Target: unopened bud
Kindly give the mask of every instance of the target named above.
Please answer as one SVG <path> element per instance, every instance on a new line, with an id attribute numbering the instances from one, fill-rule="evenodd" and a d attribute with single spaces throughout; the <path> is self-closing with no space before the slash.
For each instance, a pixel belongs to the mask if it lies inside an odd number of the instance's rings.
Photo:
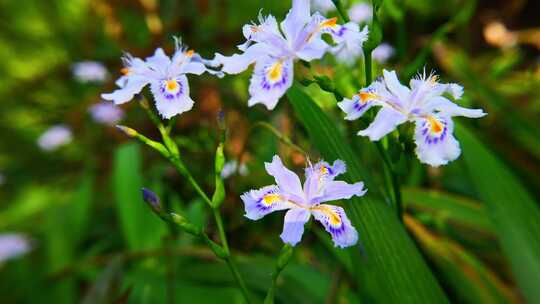
<path id="1" fill-rule="evenodd" d="M 159 214 L 162 210 L 162 206 L 161 206 L 159 198 L 155 193 L 150 190 L 146 188 L 142 188 L 142 191 L 143 199 L 154 212 Z"/>
<path id="2" fill-rule="evenodd" d="M 116 128 L 123 132 L 125 134 L 129 137 L 136 137 L 138 134 L 139 133 L 135 130 L 126 126 L 120 125 L 116 125 Z"/>

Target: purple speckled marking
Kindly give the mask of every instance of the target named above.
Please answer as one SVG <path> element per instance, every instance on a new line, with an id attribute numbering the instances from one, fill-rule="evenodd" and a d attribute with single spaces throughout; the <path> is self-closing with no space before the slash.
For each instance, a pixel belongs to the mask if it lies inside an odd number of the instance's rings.
<path id="1" fill-rule="evenodd" d="M 178 98 L 182 95 L 183 95 L 184 88 L 182 83 L 175 80 L 176 81 L 179 88 L 178 87 L 178 92 L 177 92 L 174 94 L 169 93 L 166 89 L 167 83 L 166 85 L 166 81 L 162 81 L 160 88 L 160 91 L 163 96 L 168 100 L 172 100 Z"/>
<path id="2" fill-rule="evenodd" d="M 429 130 L 431 126 L 425 121 L 422 124 L 422 135 L 425 137 L 424 140 L 425 143 L 431 145 L 431 144 L 436 145 L 434 144 L 442 143 L 446 137 L 446 135 L 448 131 L 447 122 L 445 120 L 439 121 L 439 122 L 443 124 L 444 127 L 442 132 L 437 136 L 432 136 Z"/>
<path id="3" fill-rule="evenodd" d="M 269 79 L 267 77 L 268 73 L 267 72 L 269 68 L 271 68 L 274 63 L 272 63 L 272 64 L 265 67 L 263 71 L 263 76 L 261 82 L 261 87 L 266 90 L 268 91 L 272 89 L 279 88 L 283 86 L 287 83 L 289 77 L 288 72 L 286 68 L 286 63 L 283 64 L 281 74 L 281 79 L 273 83 L 271 83 Z"/>

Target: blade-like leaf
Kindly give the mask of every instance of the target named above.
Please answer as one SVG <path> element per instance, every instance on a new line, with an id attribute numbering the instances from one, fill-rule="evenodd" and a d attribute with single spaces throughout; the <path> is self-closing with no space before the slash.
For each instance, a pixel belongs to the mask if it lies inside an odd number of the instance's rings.
<path id="1" fill-rule="evenodd" d="M 361 289 L 361 296 L 372 302 L 385 303 L 443 303 L 447 301 L 443 292 L 398 218 L 393 208 L 381 201 L 375 199 L 374 190 L 362 198 L 356 198 L 348 201 L 347 206 L 354 224 L 359 231 L 364 257 L 353 259 L 353 265 L 359 276 L 358 285 Z M 343 136 L 338 130 L 335 123 L 320 109 L 310 97 L 303 92 L 299 85 L 295 84 L 287 93 L 296 114 L 307 130 L 313 145 L 318 148 L 327 161 L 332 161 L 339 158 L 346 162 L 348 169 L 346 177 L 349 181 L 367 180 L 367 173 L 358 162 L 358 158 Z M 367 189 L 378 188 L 368 183 Z"/>
<path id="2" fill-rule="evenodd" d="M 139 146 L 134 143 L 130 143 L 123 146 L 119 147 L 115 154 L 114 160 L 113 179 L 114 193 L 117 211 L 123 234 L 130 249 L 152 248 L 160 244 L 160 240 L 166 231 L 164 224 L 156 216 L 155 217 L 142 200 L 140 189 L 143 187 L 143 183 L 141 173 L 141 159 Z"/>
<path id="3" fill-rule="evenodd" d="M 500 241 L 504 253 L 509 260 L 515 277 L 525 296 L 530 303 L 540 303 L 540 289 L 537 284 L 540 280 L 540 211 L 534 201 L 517 179 L 472 133 L 462 126 L 456 125 L 456 133 L 462 144 L 463 156 L 479 195 L 486 206 L 486 209 L 492 220 L 494 229 Z"/>
<path id="4" fill-rule="evenodd" d="M 502 281 L 499 277 L 478 259 L 458 244 L 447 238 L 433 234 L 424 226 L 410 216 L 406 215 L 404 221 L 408 228 L 415 237 L 428 257 L 438 269 L 443 281 L 452 291 L 453 296 L 461 303 L 519 303 L 519 297 L 507 286 Z"/>

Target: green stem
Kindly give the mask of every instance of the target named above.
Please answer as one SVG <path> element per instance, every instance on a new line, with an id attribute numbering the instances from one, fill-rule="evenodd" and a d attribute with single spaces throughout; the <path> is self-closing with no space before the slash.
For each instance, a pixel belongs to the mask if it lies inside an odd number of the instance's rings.
<path id="1" fill-rule="evenodd" d="M 249 304 L 250 302 L 250 298 L 248 290 L 242 277 L 239 271 L 238 270 L 236 265 L 232 257 L 232 256 L 229 255 L 229 257 L 225 259 L 229 268 L 235 279 L 243 295 L 245 301 Z"/>
<path id="2" fill-rule="evenodd" d="M 170 121 L 169 125 L 166 128 L 154 112 L 149 108 L 148 104 L 143 101 L 141 104 L 162 135 L 163 141 L 169 153 L 168 153 L 167 157 L 181 175 L 185 177 L 201 198 L 212 208 L 219 234 L 222 247 L 216 244 L 205 234 L 201 232 L 201 236 L 211 248 L 217 246 L 224 251 L 224 255 L 218 255 L 221 259 L 225 260 L 231 271 L 239 288 L 244 296 L 246 303 L 250 303 L 249 294 L 245 283 L 237 268 L 235 263 L 231 256 L 226 235 L 221 216 L 217 208 L 213 208 L 211 200 L 200 186 L 180 158 L 179 153 L 178 146 L 170 136 L 170 134 L 174 121 Z"/>
<path id="3" fill-rule="evenodd" d="M 372 58 L 371 56 L 372 50 L 370 50 L 365 48 L 363 49 L 364 55 L 364 61 L 365 73 L 366 87 L 370 85 L 372 81 Z"/>
<path id="4" fill-rule="evenodd" d="M 261 121 L 257 121 L 253 126 L 251 130 L 255 129 L 257 127 L 261 127 L 266 129 L 272 133 L 281 141 L 293 149 L 303 154 L 307 157 L 308 155 L 306 151 L 297 145 L 292 142 L 288 137 L 284 135 L 278 130 L 270 124 L 266 122 Z"/>
<path id="5" fill-rule="evenodd" d="M 293 252 L 293 248 L 290 244 L 285 244 L 282 248 L 279 256 L 274 270 L 272 274 L 272 280 L 271 285 L 264 300 L 264 304 L 274 304 L 275 293 L 277 289 L 277 283 L 279 276 L 284 269 L 287 265 L 291 258 Z"/>
<path id="6" fill-rule="evenodd" d="M 383 160 L 384 163 L 390 173 L 391 177 L 392 189 L 393 189 L 395 206 L 399 220 L 400 219 L 401 221 L 403 212 L 402 207 L 402 199 L 400 186 L 399 182 L 399 178 L 397 174 L 394 170 L 389 156 L 379 140 L 375 142 L 378 151 Z M 364 49 L 365 69 L 366 87 L 370 85 L 372 81 L 372 73 L 371 66 L 372 68 L 371 52 L 370 50 Z"/>

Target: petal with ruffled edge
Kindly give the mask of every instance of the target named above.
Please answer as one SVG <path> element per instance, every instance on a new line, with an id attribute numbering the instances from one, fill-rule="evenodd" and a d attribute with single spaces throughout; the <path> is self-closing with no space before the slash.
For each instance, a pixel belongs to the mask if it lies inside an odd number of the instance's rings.
<path id="1" fill-rule="evenodd" d="M 326 187 L 329 182 L 333 181 L 335 177 L 346 172 L 346 166 L 343 161 L 338 159 L 331 165 L 324 161 L 321 161 L 314 165 L 307 167 L 305 170 L 306 179 L 304 183 L 304 191 L 307 201 L 310 202 L 314 200 L 318 197 L 323 196 Z"/>
<path id="2" fill-rule="evenodd" d="M 399 125 L 403 123 L 407 120 L 407 116 L 389 107 L 384 107 L 379 110 L 373 122 L 365 129 L 358 132 L 358 135 L 363 136 L 368 136 L 371 141 L 377 141 L 387 134 L 393 131 Z"/>
<path id="3" fill-rule="evenodd" d="M 286 38 L 290 42 L 294 42 L 301 31 L 304 27 L 310 20 L 310 0 L 293 0 L 292 7 L 289 11 L 284 20 L 281 24 L 281 28 Z"/>
<path id="4" fill-rule="evenodd" d="M 314 205 L 318 204 L 322 202 L 333 201 L 343 199 L 349 199 L 354 196 L 362 196 L 368 191 L 364 189 L 364 182 L 359 182 L 352 184 L 342 181 L 330 181 L 327 182 L 321 195 L 316 196 L 310 200 L 309 205 Z"/>
<path id="5" fill-rule="evenodd" d="M 299 177 L 293 172 L 284 166 L 279 156 L 275 155 L 273 158 L 271 163 L 265 163 L 265 168 L 268 173 L 275 178 L 276 183 L 281 190 L 283 195 L 287 198 L 299 204 L 306 202 Z"/>
<path id="6" fill-rule="evenodd" d="M 274 109 L 280 99 L 291 86 L 293 81 L 293 59 L 285 60 L 268 57 L 267 58 L 259 61 L 257 61 L 254 72 L 251 79 L 249 91 L 251 97 L 248 101 L 248 106 L 252 106 L 258 103 L 264 104 L 268 110 Z"/>
<path id="7" fill-rule="evenodd" d="M 383 76 L 384 82 L 387 88 L 392 94 L 396 96 L 402 106 L 408 106 L 409 102 L 410 89 L 400 83 L 400 82 L 395 71 L 391 71 L 383 70 Z"/>
<path id="8" fill-rule="evenodd" d="M 102 99 L 112 101 L 116 104 L 121 104 L 125 103 L 129 101 L 133 98 L 135 94 L 139 93 L 149 82 L 148 78 L 136 75 L 131 76 L 124 76 L 120 78 L 124 81 L 122 88 L 116 90 L 111 93 L 101 94 Z"/>
<path id="9" fill-rule="evenodd" d="M 292 208 L 294 205 L 286 200 L 280 189 L 275 185 L 270 185 L 257 190 L 252 190 L 241 195 L 241 198 L 244 203 L 246 213 L 245 216 L 252 220 L 257 220 L 274 211 L 283 210 Z"/>
<path id="10" fill-rule="evenodd" d="M 322 204 L 311 208 L 311 212 L 316 220 L 317 220 L 325 227 L 326 231 L 330 233 L 335 246 L 343 248 L 355 245 L 358 240 L 358 234 L 356 230 L 352 225 L 350 221 L 347 217 L 343 208 L 338 206 Z"/>
<path id="11" fill-rule="evenodd" d="M 179 77 L 169 79 L 154 81 L 151 84 L 151 91 L 154 97 L 156 103 L 156 107 L 159 113 L 163 118 L 168 119 L 174 116 L 190 110 L 193 106 L 194 102 L 189 95 L 189 87 L 187 78 L 183 75 L 177 76 Z"/>
<path id="12" fill-rule="evenodd" d="M 458 158 L 461 152 L 458 141 L 454 138 L 453 133 L 454 126 L 450 117 L 444 117 L 433 115 L 431 115 L 426 118 L 421 118 L 416 121 L 415 134 L 414 138 L 416 145 L 416 154 L 421 162 L 436 167 L 441 165 L 445 165 L 449 162 Z"/>
<path id="13" fill-rule="evenodd" d="M 305 223 L 309 220 L 311 214 L 307 209 L 301 208 L 294 208 L 287 211 L 284 220 L 284 226 L 283 231 L 280 236 L 284 243 L 291 244 L 289 245 L 295 246 L 301 239 L 304 231 L 304 227 Z"/>

